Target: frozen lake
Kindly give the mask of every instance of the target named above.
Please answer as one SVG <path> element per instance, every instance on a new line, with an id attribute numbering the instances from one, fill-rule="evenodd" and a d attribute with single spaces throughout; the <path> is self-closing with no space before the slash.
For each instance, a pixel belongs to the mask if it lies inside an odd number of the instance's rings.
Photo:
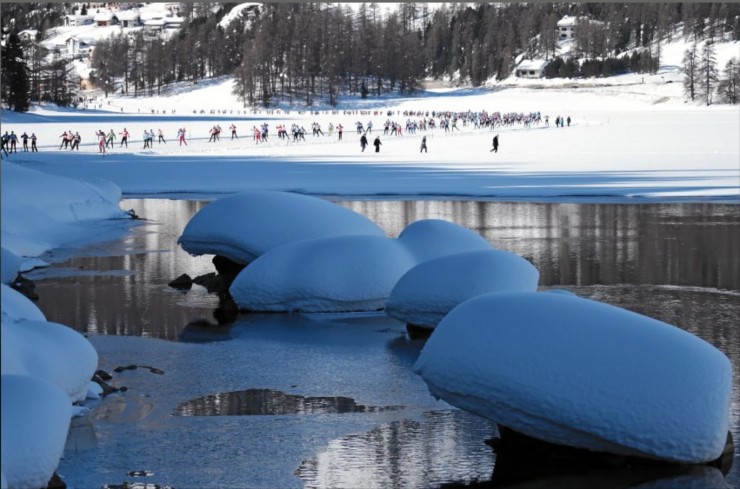
<path id="1" fill-rule="evenodd" d="M 59 471 L 72 488 L 100 487 L 125 481 L 187 487 L 436 487 L 447 483 L 491 480 L 497 460 L 483 441 L 496 433 L 493 425 L 434 400 L 410 368 L 424 343 L 406 339 L 404 325 L 380 315 L 241 315 L 234 324 L 213 317 L 218 299 L 198 286 L 187 292 L 177 292 L 166 285 L 183 272 L 195 276 L 212 271 L 210 257 L 191 258 L 174 244 L 188 220 L 205 202 L 176 200 L 124 200 L 120 206 L 148 219 L 119 240 L 68 255 L 57 250 L 55 266 L 28 274 L 37 281 L 38 303 L 48 319 L 88 332 L 106 370 L 135 363 L 163 370 L 162 376 L 141 368 L 114 374 L 113 384 L 130 388 L 93 405 L 91 415 L 76 419 Z M 740 366 L 740 335 L 737 330 L 740 302 L 740 206 L 717 204 L 584 204 L 460 201 L 368 201 L 340 202 L 374 220 L 394 237 L 410 222 L 425 218 L 443 218 L 476 230 L 496 246 L 525 256 L 540 270 L 542 287 L 568 288 L 579 295 L 615 304 L 677 325 L 709 341 Z M 739 486 L 740 470 L 737 450 L 734 467 L 724 482 L 712 472 L 691 475 L 708 487 Z M 740 381 L 735 374 L 732 428 L 735 439 L 740 440 Z M 625 474 L 573 474 L 577 482 L 596 487 Z M 670 487 L 675 473 L 656 471 L 639 481 L 662 479 Z M 151 476 L 128 475 L 133 471 L 150 471 Z"/>

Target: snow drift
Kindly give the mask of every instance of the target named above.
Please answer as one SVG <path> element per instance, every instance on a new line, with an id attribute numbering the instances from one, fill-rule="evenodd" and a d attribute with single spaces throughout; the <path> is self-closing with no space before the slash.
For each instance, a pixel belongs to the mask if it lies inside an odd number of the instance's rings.
<path id="1" fill-rule="evenodd" d="M 2 427 L 1 431 L 2 455 L 2 471 L 8 487 L 15 489 L 35 489 L 46 487 L 61 458 L 70 424 L 72 412 L 72 405 L 70 399 L 59 387 L 41 379 L 23 375 L 8 375 L 2 374 L 1 379 Z"/>
<path id="2" fill-rule="evenodd" d="M 3 318 L 1 327 L 2 341 L 0 346 L 2 374 L 26 375 L 53 383 L 65 392 L 73 402 L 85 400 L 89 382 L 97 368 L 98 362 L 97 352 L 87 339 L 77 332 L 66 326 L 50 322 L 35 320 L 7 321 Z"/>
<path id="3" fill-rule="evenodd" d="M 727 357 L 705 341 L 674 326 L 616 307 L 572 296 L 558 294 L 505 292 L 482 295 L 461 304 L 443 319 L 428 341 L 414 367 L 426 382 L 432 394 L 462 409 L 478 414 L 521 433 L 550 442 L 598 451 L 645 457 L 683 463 L 700 463 L 715 459 L 722 453 L 728 430 L 732 369 Z"/>
<path id="4" fill-rule="evenodd" d="M 2 245 L 18 256 L 37 256 L 50 249 L 77 239 L 94 236 L 97 231 L 90 223 L 99 220 L 130 217 L 118 207 L 122 191 L 115 185 L 104 180 L 86 181 L 51 175 L 3 161 L 2 166 L 3 183 L 2 188 Z"/>
<path id="5" fill-rule="evenodd" d="M 450 255 L 424 262 L 408 271 L 393 288 L 386 306 L 386 314 L 409 324 L 434 328 L 450 310 L 470 298 L 492 292 L 513 291 L 536 292 L 540 273 L 531 263 L 516 254 L 500 250 L 486 250 Z"/>
<path id="6" fill-rule="evenodd" d="M 0 296 L 1 302 L 1 311 L 2 323 L 11 322 L 15 322 L 23 320 L 42 321 L 47 321 L 41 310 L 28 298 L 8 285 L 2 284 Z"/>
<path id="7" fill-rule="evenodd" d="M 21 258 L 3 246 L 1 249 L 0 263 L 1 271 L 0 275 L 1 277 L 0 282 L 3 284 L 9 284 L 13 282 L 19 273 L 21 266 Z"/>
<path id="8" fill-rule="evenodd" d="M 413 253 L 419 263 L 443 256 L 470 251 L 483 250 L 491 250 L 492 246 L 487 240 L 475 232 L 471 230 L 452 222 L 436 219 L 423 219 L 411 223 L 402 231 L 398 238 L 401 243 Z"/>
<path id="9" fill-rule="evenodd" d="M 207 205 L 191 218 L 177 242 L 191 255 L 211 254 L 220 255 L 240 264 L 250 263 L 264 253 L 281 245 L 301 240 L 346 235 L 363 235 L 384 236 L 384 231 L 367 218 L 355 212 L 320 198 L 285 192 L 271 191 L 251 191 L 219 199 Z"/>

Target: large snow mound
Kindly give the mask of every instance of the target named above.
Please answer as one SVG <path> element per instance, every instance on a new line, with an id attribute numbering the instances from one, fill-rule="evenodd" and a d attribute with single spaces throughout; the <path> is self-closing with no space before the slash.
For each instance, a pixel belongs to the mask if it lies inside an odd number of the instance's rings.
<path id="1" fill-rule="evenodd" d="M 13 282 L 19 273 L 21 266 L 21 258 L 3 246 L 1 247 L 0 266 L 1 270 L 0 275 L 0 282 L 3 284 L 9 284 Z"/>
<path id="2" fill-rule="evenodd" d="M 386 314 L 407 323 L 434 328 L 448 312 L 461 303 L 473 297 L 493 292 L 511 291 L 536 292 L 540 273 L 530 262 L 516 254 L 501 250 L 489 250 L 487 251 L 476 251 L 446 256 L 425 262 L 411 269 L 401 278 L 392 291 L 386 306 Z"/>
<path id="3" fill-rule="evenodd" d="M 2 374 L 1 379 L 2 428 L 1 433 L 1 459 L 2 471 L 8 487 L 15 489 L 36 489 L 46 486 L 57 467 L 63 453 L 72 413 L 72 405 L 68 396 L 58 387 L 48 382 L 28 376 Z"/>
<path id="4" fill-rule="evenodd" d="M 41 310 L 28 298 L 8 285 L 2 284 L 0 287 L 1 290 L 0 297 L 1 306 L 0 307 L 2 323 L 9 322 L 15 322 L 23 320 L 46 321 L 45 317 Z"/>
<path id="5" fill-rule="evenodd" d="M 109 182 L 97 179 L 93 181 L 85 181 L 48 174 L 3 161 L 2 166 L 2 244 L 18 256 L 36 256 L 47 250 L 95 232 L 94 228 L 79 224 L 99 220 L 130 217 L 118 207 L 121 196 L 120 188 Z"/>
<path id="6" fill-rule="evenodd" d="M 238 263 L 246 264 L 273 248 L 296 241 L 342 235 L 365 235 L 384 236 L 383 230 L 363 215 L 320 198 L 287 192 L 269 191 L 251 191 L 223 198 L 210 203 L 192 217 L 178 240 L 183 249 L 192 255 L 213 254 L 220 255 Z"/>
<path id="7" fill-rule="evenodd" d="M 424 219 L 410 223 L 401 233 L 398 238 L 414 255 L 419 263 L 446 255 L 481 250 L 491 250 L 492 246 L 485 238 L 473 231 L 453 222 L 436 219 Z"/>
<path id="8" fill-rule="evenodd" d="M 243 269 L 231 285 L 230 293 L 240 308 L 257 311 L 289 311 L 322 312 L 364 311 L 382 309 L 393 287 L 403 274 L 416 264 L 414 258 L 404 246 L 395 239 L 378 236 L 342 236 L 302 241 L 285 245 L 268 252 Z"/>
<path id="9" fill-rule="evenodd" d="M 472 231 L 451 222 L 436 220 L 423 220 L 412 223 L 404 229 L 397 240 L 382 236 L 352 235 L 300 241 L 278 247 L 262 255 L 240 272 L 230 288 L 231 295 L 240 308 L 255 311 L 354 312 L 382 309 L 396 283 L 409 270 L 420 263 L 441 256 L 473 250 L 493 249 L 486 240 Z"/>
<path id="10" fill-rule="evenodd" d="M 682 463 L 700 463 L 716 459 L 724 448 L 728 429 L 732 369 L 727 357 L 705 341 L 674 326 L 616 307 L 572 296 L 556 294 L 502 292 L 476 297 L 453 309 L 440 323 L 426 344 L 414 368 L 423 377 L 432 394 L 460 408 L 480 415 L 519 432 L 545 441 L 598 451 L 647 457 Z"/>
<path id="11" fill-rule="evenodd" d="M 60 387 L 73 402 L 85 400 L 87 387 L 98 365 L 98 355 L 91 343 L 79 333 L 66 326 L 56 323 L 30 320 L 11 322 L 3 320 L 1 327 L 2 341 L 0 347 L 2 353 L 0 358 L 2 374 L 27 375 L 48 381 Z"/>

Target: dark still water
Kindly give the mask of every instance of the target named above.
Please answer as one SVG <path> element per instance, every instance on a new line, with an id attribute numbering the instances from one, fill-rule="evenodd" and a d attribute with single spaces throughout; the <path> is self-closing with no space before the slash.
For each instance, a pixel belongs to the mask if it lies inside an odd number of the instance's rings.
<path id="1" fill-rule="evenodd" d="M 217 298 L 198 285 L 183 293 L 166 284 L 184 272 L 192 277 L 214 271 L 209 257 L 190 257 L 175 244 L 183 228 L 205 202 L 160 200 L 125 200 L 121 206 L 147 219 L 118 241 L 80 251 L 49 268 L 28 274 L 37 284 L 39 305 L 49 320 L 66 324 L 88 334 L 108 372 L 121 365 L 148 365 L 164 371 L 164 376 L 139 368 L 114 374 L 113 384 L 130 388 L 96 404 L 89 416 L 76 419 L 60 470 L 72 489 L 127 483 L 192 487 L 248 488 L 265 487 L 455 487 L 480 481 L 479 487 L 513 487 L 517 483 L 498 484 L 495 475 L 505 473 L 484 441 L 496 433 L 494 425 L 431 398 L 423 382 L 410 370 L 424 343 L 406 338 L 404 325 L 380 315 L 240 315 L 236 322 L 219 322 Z M 340 203 L 371 218 L 395 238 L 408 223 L 425 218 L 448 219 L 481 233 L 495 246 L 524 256 L 540 270 L 542 288 L 558 287 L 667 321 L 702 337 L 727 354 L 735 367 L 731 429 L 737 442 L 740 438 L 740 375 L 740 206 L 715 204 L 546 204 L 456 201 L 357 201 Z M 678 474 L 666 471 L 547 474 L 537 481 L 518 482 L 533 487 L 631 487 L 652 481 L 663 487 L 740 487 L 740 463 L 736 449 L 734 469 L 725 477 L 714 468 Z M 147 472 L 146 480 L 128 475 Z"/>

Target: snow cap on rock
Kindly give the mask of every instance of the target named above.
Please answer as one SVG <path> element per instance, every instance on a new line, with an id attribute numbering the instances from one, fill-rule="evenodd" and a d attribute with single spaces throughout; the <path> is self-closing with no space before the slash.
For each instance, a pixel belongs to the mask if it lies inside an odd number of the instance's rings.
<path id="1" fill-rule="evenodd" d="M 453 310 L 441 321 L 428 341 L 414 367 L 426 382 L 432 394 L 460 408 L 480 415 L 526 435 L 549 442 L 599 451 L 685 463 L 701 463 L 716 459 L 723 451 L 728 430 L 732 369 L 728 357 L 704 340 L 669 324 L 613 306 L 573 296 L 542 293 L 505 292 L 482 295 L 465 302 Z"/>

